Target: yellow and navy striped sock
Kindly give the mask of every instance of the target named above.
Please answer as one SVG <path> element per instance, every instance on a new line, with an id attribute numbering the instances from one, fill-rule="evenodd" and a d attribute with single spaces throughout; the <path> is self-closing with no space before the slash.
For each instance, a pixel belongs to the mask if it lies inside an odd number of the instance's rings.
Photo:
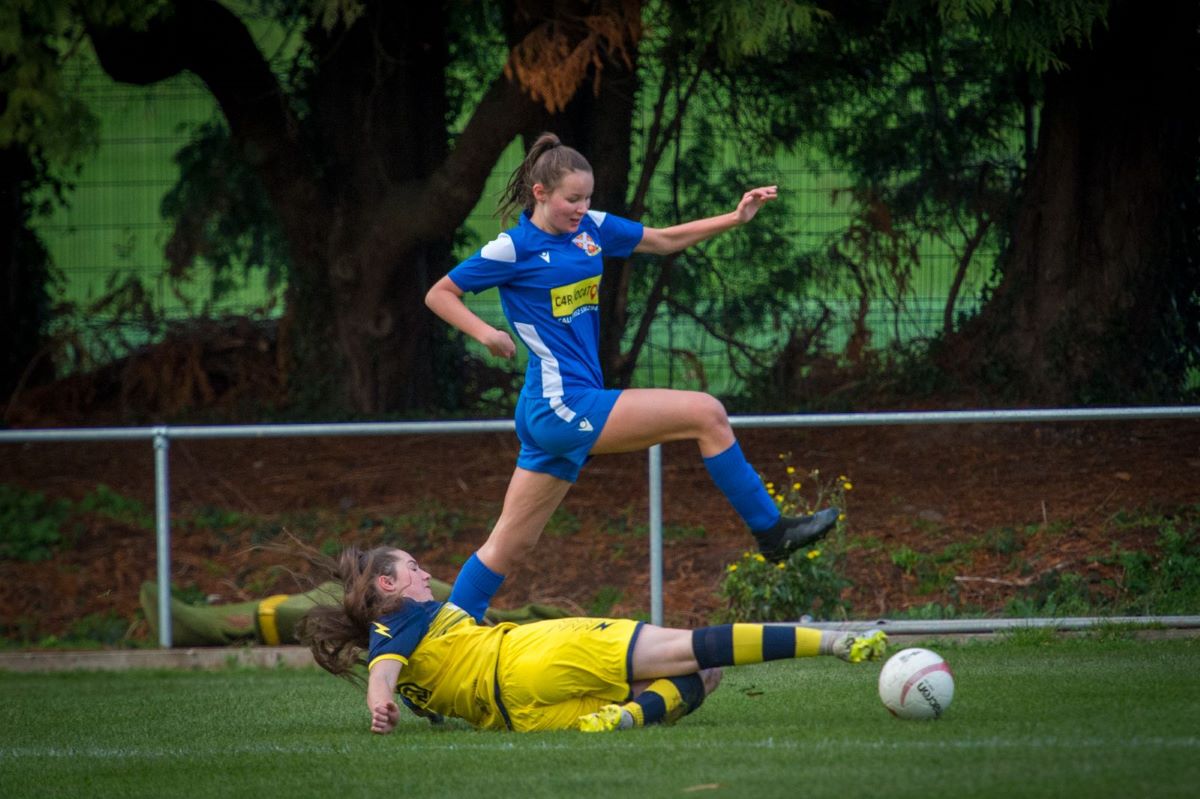
<path id="1" fill-rule="evenodd" d="M 815 629 L 785 625 L 771 625 L 739 623 L 700 628 L 693 631 L 693 651 L 701 669 L 713 667 L 753 664 L 773 660 L 816 656 L 825 652 L 822 632 Z"/>
<path id="2" fill-rule="evenodd" d="M 656 724 L 671 724 L 699 707 L 705 699 L 703 682 L 699 674 L 690 674 L 685 676 L 657 679 L 653 682 L 641 693 L 622 707 L 632 718 L 634 728 Z"/>

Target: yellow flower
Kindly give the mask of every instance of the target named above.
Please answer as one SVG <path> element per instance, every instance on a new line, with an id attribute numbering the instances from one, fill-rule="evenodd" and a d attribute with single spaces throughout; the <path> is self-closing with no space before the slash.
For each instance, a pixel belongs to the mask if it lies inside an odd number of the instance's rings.
<path id="1" fill-rule="evenodd" d="M 774 482 L 767 482 L 765 485 L 768 490 L 768 491 L 773 490 L 774 486 Z"/>
<path id="2" fill-rule="evenodd" d="M 794 474 L 796 470 L 794 466 L 788 466 L 786 469 L 786 473 L 790 475 Z"/>
<path id="3" fill-rule="evenodd" d="M 755 560 L 760 563 L 765 562 L 765 557 L 761 554 L 756 554 L 755 556 Z"/>
<path id="4" fill-rule="evenodd" d="M 796 482 L 792 484 L 792 490 L 795 491 L 799 491 L 801 487 L 801 483 L 800 482 Z"/>
<path id="5" fill-rule="evenodd" d="M 846 517 L 844 513 L 839 513 L 838 520 L 839 521 L 844 521 Z"/>
<path id="6" fill-rule="evenodd" d="M 727 566 L 727 571 L 730 572 L 734 572 L 738 569 L 738 565 L 735 563 Z"/>
<path id="7" fill-rule="evenodd" d="M 780 562 L 776 564 L 776 568 L 780 570 L 785 570 L 786 568 L 786 564 L 782 562 Z"/>
<path id="8" fill-rule="evenodd" d="M 845 491 L 850 491 L 853 487 L 852 483 L 847 480 L 843 482 L 843 486 L 842 486 Z"/>
<path id="9" fill-rule="evenodd" d="M 821 556 L 821 551 L 818 549 L 814 549 L 807 552 L 807 557 L 809 560 L 813 560 Z"/>

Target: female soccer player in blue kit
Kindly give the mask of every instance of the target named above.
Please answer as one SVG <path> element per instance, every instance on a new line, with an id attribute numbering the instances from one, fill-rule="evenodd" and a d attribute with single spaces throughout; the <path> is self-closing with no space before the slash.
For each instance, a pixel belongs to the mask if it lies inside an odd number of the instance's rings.
<path id="1" fill-rule="evenodd" d="M 824 631 L 787 625 L 728 624 L 692 630 L 659 627 L 626 619 L 570 618 L 483 627 L 454 603 L 433 600 L 429 576 L 409 553 L 388 546 L 365 550 L 349 546 L 335 563 L 311 550 L 305 556 L 343 582 L 342 602 L 311 608 L 298 626 L 300 640 L 311 648 L 316 662 L 331 673 L 360 682 L 359 665 L 367 665 L 366 686 L 372 733 L 392 733 L 400 718 L 396 695 L 418 715 L 457 717 L 481 729 L 529 731 L 577 729 L 586 732 L 606 732 L 674 721 L 696 709 L 721 680 L 721 667 L 830 654 L 852 663 L 878 659 L 886 653 L 887 637 L 880 629 L 857 632 Z"/>
<path id="2" fill-rule="evenodd" d="M 777 197 L 774 185 L 746 191 L 734 212 L 658 229 L 589 208 L 594 185 L 591 167 L 583 156 L 547 132 L 539 137 L 511 178 L 499 209 L 505 221 L 520 208 L 519 224 L 494 239 L 436 283 L 425 297 L 429 309 L 498 356 L 513 357 L 516 351 L 511 335 L 486 323 L 465 305 L 462 294 L 498 287 L 505 317 L 529 351 L 528 369 L 515 414 L 520 451 L 499 518 L 485 543 L 463 566 L 450 599 L 479 620 L 510 569 L 534 548 L 544 527 L 590 455 L 634 451 L 669 441 L 695 439 L 712 479 L 748 525 L 764 555 L 775 561 L 820 539 L 835 525 L 839 511 L 830 508 L 806 517 L 783 517 L 739 447 L 722 404 L 707 393 L 664 389 L 605 390 L 599 360 L 599 285 L 605 256 L 625 257 L 637 251 L 668 255 L 751 220 L 763 204 Z"/>

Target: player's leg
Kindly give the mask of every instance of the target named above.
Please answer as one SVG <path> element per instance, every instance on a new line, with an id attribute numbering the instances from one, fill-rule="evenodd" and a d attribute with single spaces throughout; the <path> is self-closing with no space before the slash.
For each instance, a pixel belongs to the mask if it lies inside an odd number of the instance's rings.
<path id="1" fill-rule="evenodd" d="M 753 664 L 774 660 L 831 655 L 853 662 L 879 659 L 886 650 L 886 636 L 881 630 L 849 631 L 820 630 L 791 625 L 736 623 L 689 630 L 645 625 L 637 638 L 631 658 L 632 677 L 636 680 L 683 674 L 707 668 Z"/>
<path id="2" fill-rule="evenodd" d="M 699 708 L 705 699 L 720 683 L 721 669 L 711 669 L 701 672 L 678 676 L 661 678 L 646 683 L 644 688 L 635 691 L 631 700 L 622 704 L 606 704 L 596 711 L 579 717 L 576 727 L 583 732 L 607 732 L 661 724 L 672 724 Z"/>
<path id="3" fill-rule="evenodd" d="M 711 477 L 752 531 L 763 554 L 774 560 L 783 560 L 791 551 L 813 544 L 834 528 L 839 512 L 832 507 L 806 517 L 783 517 L 754 469 L 745 458 L 734 435 L 723 405 L 716 398 L 701 392 L 661 389 L 630 389 L 621 392 L 592 450 L 596 454 L 636 451 L 658 443 L 681 440 L 695 440 Z"/>
<path id="4" fill-rule="evenodd" d="M 642 625 L 631 653 L 631 676 L 634 681 L 649 681 L 648 687 L 628 703 L 607 705 L 578 719 L 579 730 L 590 732 L 611 731 L 676 719 L 697 707 L 707 692 L 696 687 L 705 674 L 719 682 L 720 667 L 751 664 L 780 659 L 833 655 L 854 663 L 881 658 L 886 650 L 886 636 L 880 629 L 861 632 L 825 631 L 788 625 L 732 624 L 690 630 Z"/>
<path id="5" fill-rule="evenodd" d="M 464 564 L 453 586 L 449 600 L 481 621 L 491 599 L 499 589 L 507 573 L 534 548 L 547 522 L 570 488 L 571 483 L 554 476 L 517 467 L 509 483 L 500 516 L 484 544 Z"/>

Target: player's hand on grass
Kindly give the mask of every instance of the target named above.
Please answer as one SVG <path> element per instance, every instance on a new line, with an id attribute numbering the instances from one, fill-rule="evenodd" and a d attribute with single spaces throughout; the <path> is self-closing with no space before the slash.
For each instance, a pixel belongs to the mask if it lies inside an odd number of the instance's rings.
<path id="1" fill-rule="evenodd" d="M 494 328 L 482 342 L 492 355 L 507 358 L 515 357 L 516 347 L 511 337 L 507 332 Z"/>
<path id="2" fill-rule="evenodd" d="M 377 704 L 372 707 L 372 715 L 371 732 L 378 734 L 387 734 L 393 731 L 398 721 L 399 715 L 399 707 L 393 700 Z"/>

